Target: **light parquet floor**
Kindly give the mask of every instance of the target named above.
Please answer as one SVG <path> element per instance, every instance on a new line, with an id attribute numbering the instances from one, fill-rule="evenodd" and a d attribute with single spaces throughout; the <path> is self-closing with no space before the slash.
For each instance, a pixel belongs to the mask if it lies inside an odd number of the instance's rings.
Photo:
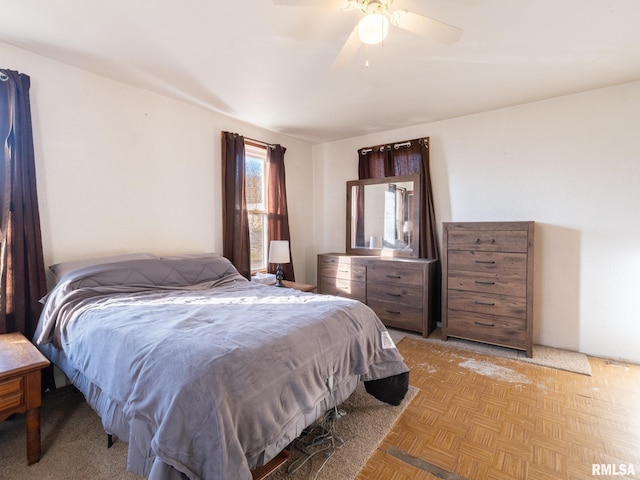
<path id="1" fill-rule="evenodd" d="M 640 366 L 623 364 L 589 357 L 594 375 L 589 376 L 428 344 L 418 339 L 407 337 L 397 345 L 411 370 L 410 383 L 421 390 L 360 473 L 357 480 L 458 480 L 545 479 L 640 478 Z M 608 475 L 594 476 L 593 464 L 614 465 L 600 469 Z M 627 471 L 633 469 L 635 474 L 618 475 Z"/>

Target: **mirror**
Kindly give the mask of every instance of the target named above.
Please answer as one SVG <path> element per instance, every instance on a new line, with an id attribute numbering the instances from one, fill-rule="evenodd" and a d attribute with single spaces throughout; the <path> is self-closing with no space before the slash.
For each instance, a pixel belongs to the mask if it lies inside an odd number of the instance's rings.
<path id="1" fill-rule="evenodd" d="M 419 221 L 420 175 L 411 175 L 360 180 L 347 182 L 347 253 L 358 255 L 381 255 L 383 251 L 391 251 L 394 256 L 419 257 Z"/>

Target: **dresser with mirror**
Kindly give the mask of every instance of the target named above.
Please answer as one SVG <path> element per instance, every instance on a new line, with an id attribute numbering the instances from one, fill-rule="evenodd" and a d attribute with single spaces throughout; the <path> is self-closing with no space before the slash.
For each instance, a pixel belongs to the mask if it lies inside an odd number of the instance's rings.
<path id="1" fill-rule="evenodd" d="M 438 260 L 419 258 L 419 228 L 421 216 L 420 207 L 421 184 L 419 175 L 410 175 L 351 181 L 347 182 L 346 253 L 328 253 L 318 255 L 318 292 L 352 298 L 363 302 L 373 309 L 385 325 L 419 333 L 427 337 L 436 328 L 434 287 Z"/>

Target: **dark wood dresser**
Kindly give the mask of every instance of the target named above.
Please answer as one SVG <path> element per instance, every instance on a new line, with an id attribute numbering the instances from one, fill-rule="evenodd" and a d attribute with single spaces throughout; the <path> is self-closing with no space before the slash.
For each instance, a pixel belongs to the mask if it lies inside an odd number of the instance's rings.
<path id="1" fill-rule="evenodd" d="M 424 259 L 387 258 L 375 256 L 365 256 L 332 253 L 318 255 L 318 293 L 336 295 L 359 300 L 372 308 L 385 325 L 406 330 L 418 332 L 426 337 L 435 329 L 437 320 L 434 314 L 434 286 L 437 260 Z"/>
<path id="2" fill-rule="evenodd" d="M 532 357 L 533 317 L 533 258 L 534 222 L 465 222 L 465 223 L 443 223 L 443 275 L 442 338 L 457 337 L 524 350 L 528 357 Z"/>

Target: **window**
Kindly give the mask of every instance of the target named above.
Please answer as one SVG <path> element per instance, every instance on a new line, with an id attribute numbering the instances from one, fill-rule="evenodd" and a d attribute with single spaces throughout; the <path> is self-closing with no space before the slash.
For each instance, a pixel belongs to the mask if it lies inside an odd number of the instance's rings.
<path id="1" fill-rule="evenodd" d="M 259 271 L 266 271 L 268 256 L 268 224 L 267 220 L 268 204 L 267 187 L 268 183 L 267 154 L 266 147 L 247 142 L 245 142 L 245 177 L 247 210 L 250 234 L 250 261 L 252 274 Z"/>

